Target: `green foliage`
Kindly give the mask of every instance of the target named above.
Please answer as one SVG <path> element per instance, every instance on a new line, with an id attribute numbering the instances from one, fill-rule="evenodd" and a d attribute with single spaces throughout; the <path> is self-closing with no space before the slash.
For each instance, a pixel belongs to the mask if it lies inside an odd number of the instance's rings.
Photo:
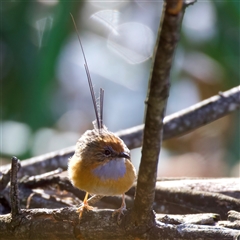
<path id="1" fill-rule="evenodd" d="M 56 87 L 55 68 L 58 56 L 61 50 L 63 44 L 70 31 L 70 27 L 71 21 L 69 13 L 76 7 L 76 3 L 72 2 L 63 1 L 50 8 L 44 7 L 37 3 L 20 1 L 18 2 L 6 2 L 2 3 L 2 19 L 4 20 L 2 24 L 1 35 L 2 47 L 6 55 L 4 56 L 3 69 L 9 69 L 4 77 L 2 85 L 3 93 L 3 119 L 10 119 L 26 123 L 34 130 L 44 126 L 52 126 L 56 120 L 51 112 L 52 91 Z M 43 16 L 38 18 L 35 14 L 41 16 Z"/>

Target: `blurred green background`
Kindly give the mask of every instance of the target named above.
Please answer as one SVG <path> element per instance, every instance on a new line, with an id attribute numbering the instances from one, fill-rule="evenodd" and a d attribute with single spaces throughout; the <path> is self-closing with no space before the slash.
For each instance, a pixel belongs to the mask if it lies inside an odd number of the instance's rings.
<path id="1" fill-rule="evenodd" d="M 1 137 L 1 164 L 7 163 L 12 155 L 24 159 L 73 145 L 84 131 L 92 127 L 91 122 L 95 119 L 83 65 L 82 55 L 70 15 L 70 11 L 74 16 L 79 28 L 96 93 L 101 86 L 105 89 L 104 117 L 105 123 L 112 132 L 143 123 L 144 101 L 146 96 L 152 53 L 160 20 L 163 2 L 121 1 L 110 2 L 76 1 L 17 1 L 1 2 L 1 117 L 0 121 Z M 239 1 L 199 1 L 187 9 L 183 22 L 181 40 L 178 46 L 171 75 L 172 88 L 168 104 L 167 114 L 173 113 L 218 93 L 239 85 L 240 79 L 239 41 L 240 37 L 240 6 Z M 189 134 L 166 142 L 161 153 L 158 176 L 239 176 L 240 144 L 239 111 Z M 132 150 L 132 157 L 137 167 L 140 157 L 140 149 Z"/>

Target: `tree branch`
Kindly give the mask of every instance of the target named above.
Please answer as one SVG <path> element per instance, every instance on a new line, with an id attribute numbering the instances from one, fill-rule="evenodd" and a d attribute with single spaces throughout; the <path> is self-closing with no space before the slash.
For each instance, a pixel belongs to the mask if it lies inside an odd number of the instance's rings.
<path id="1" fill-rule="evenodd" d="M 165 140 L 185 134 L 222 117 L 240 108 L 240 86 L 236 87 L 205 100 L 188 108 L 165 117 L 164 120 L 163 131 L 163 140 Z M 21 162 L 22 167 L 19 173 L 19 177 L 26 175 L 32 176 L 54 170 L 58 168 L 67 169 L 68 158 L 70 158 L 74 153 L 75 145 L 64 149 L 28 159 Z M 120 131 L 116 133 L 126 144 L 131 149 L 132 149 L 142 146 L 143 132 L 144 124 Z M 0 179 L 0 189 L 4 188 L 9 176 L 7 172 L 11 166 L 9 164 L 1 167 L 1 171 L 6 172 Z"/>
<path id="2" fill-rule="evenodd" d="M 62 208 L 60 209 L 40 209 L 22 210 L 21 214 L 16 217 L 14 226 L 9 220 L 10 216 L 9 214 L 0 216 L 0 235 L 1 239 L 22 239 L 26 240 L 35 239 L 62 239 L 66 240 L 75 239 L 87 239 L 91 240 L 100 239 L 111 239 L 120 240 L 124 239 L 128 240 L 139 239 L 146 239 L 146 235 L 150 239 L 223 239 L 228 240 L 236 239 L 240 235 L 240 231 L 214 225 L 213 222 L 219 218 L 216 214 L 209 215 L 211 214 L 185 216 L 185 218 L 176 217 L 172 215 L 164 218 L 161 214 L 156 218 L 164 221 L 168 224 L 157 221 L 157 225 L 151 228 L 148 232 L 143 235 L 138 232 L 133 233 L 128 231 L 126 225 L 127 223 L 124 218 L 120 225 L 117 222 L 112 216 L 113 211 L 105 210 L 90 211 L 83 214 L 81 221 L 76 212 L 76 208 Z M 198 222 L 204 222 L 208 225 L 198 225 Z"/>
<path id="3" fill-rule="evenodd" d="M 20 207 L 18 195 L 18 186 L 17 173 L 20 167 L 20 165 L 19 160 L 15 157 L 12 158 L 11 176 L 10 180 L 11 188 L 10 194 L 11 202 L 11 213 L 13 218 L 17 216 L 20 212 Z"/>
<path id="4" fill-rule="evenodd" d="M 182 214 L 197 213 L 205 211 L 212 212 L 220 214 L 222 219 L 226 219 L 226 215 L 229 209 L 240 211 L 240 200 L 239 191 L 240 193 L 239 179 L 235 178 L 209 179 L 162 179 L 157 181 L 155 192 L 154 210 L 158 213 L 173 214 Z M 80 205 L 80 199 L 84 198 L 85 192 L 82 191 L 76 188 L 70 183 L 69 179 L 55 176 L 42 177 L 38 176 L 36 177 L 25 178 L 19 181 L 20 200 L 20 204 L 22 208 L 50 208 L 64 207 L 74 205 Z M 113 196 L 115 197 L 105 197 L 95 204 L 94 201 L 101 199 L 95 197 L 91 200 L 91 204 L 99 208 L 107 208 L 116 209 L 121 203 L 121 197 Z M 10 186 L 7 186 L 0 194 L 4 197 L 7 203 L 1 200 L 0 205 L 5 208 L 0 213 L 9 212 L 8 207 L 11 201 L 9 197 L 10 193 Z M 135 190 L 135 185 L 126 194 L 126 202 L 128 207 L 132 207 Z"/>
<path id="5" fill-rule="evenodd" d="M 155 196 L 156 208 L 155 206 L 157 212 L 161 212 L 163 208 L 165 213 L 174 214 L 198 213 L 209 212 L 214 212 L 219 214 L 222 219 L 226 219 L 227 213 L 229 210 L 233 210 L 240 211 L 240 200 L 235 198 L 224 195 L 223 194 L 204 191 L 193 190 L 189 190 L 185 188 L 180 189 L 176 187 L 167 188 L 161 186 L 161 183 L 158 183 L 156 189 L 156 198 Z"/>
<path id="6" fill-rule="evenodd" d="M 131 215 L 131 224 L 143 231 L 155 224 L 152 212 L 152 206 L 154 201 L 158 159 L 161 146 L 163 129 L 163 121 L 167 100 L 169 93 L 169 76 L 176 45 L 179 39 L 180 33 L 180 28 L 183 15 L 182 0 L 172 1 L 167 0 L 165 4 L 162 17 L 162 21 L 160 25 L 153 58 L 153 67 L 149 82 L 149 90 L 146 109 L 146 114 L 142 152 L 142 156 L 138 175 L 135 199 Z"/>
<path id="7" fill-rule="evenodd" d="M 41 209 L 36 209 L 28 210 L 22 209 L 21 212 L 14 217 L 14 221 L 10 221 L 12 215 L 0 215 L 0 239 L 52 239 L 53 234 L 56 239 L 75 239 L 81 232 L 81 237 L 88 239 L 95 239 L 97 235 L 99 239 L 134 239 L 135 236 L 142 240 L 146 234 L 151 239 L 220 239 L 230 239 L 237 236 L 240 232 L 232 229 L 239 229 L 239 213 L 236 211 L 240 211 L 240 201 L 217 193 L 228 190 L 228 194 L 233 195 L 239 191 L 238 178 L 233 179 L 184 179 L 159 181 L 156 187 L 155 206 L 155 210 L 167 213 L 173 212 L 186 215 L 175 215 L 157 214 L 156 216 L 157 222 L 147 233 L 133 229 L 128 229 L 129 210 L 123 217 L 122 222 L 118 223 L 116 219 L 111 217 L 112 211 L 106 210 L 96 210 L 89 212 L 83 214 L 83 219 L 79 222 L 78 215 L 75 208 L 50 209 L 42 209 L 43 206 L 51 208 L 60 204 L 55 201 L 50 200 L 52 199 L 41 200 L 40 195 L 34 197 L 36 202 Z M 37 188 L 41 187 L 43 192 L 45 188 L 49 189 L 49 185 L 54 184 L 58 184 L 60 188 L 75 193 L 71 189 L 71 185 L 68 179 L 55 176 L 40 176 L 19 181 L 19 186 L 20 192 L 28 193 L 27 188 Z M 211 212 L 215 212 L 215 214 L 195 214 L 187 215 L 186 213 L 203 211 L 207 210 Z M 228 216 L 228 220 L 223 221 L 219 221 L 221 215 L 222 219 L 226 219 L 226 214 L 229 209 L 234 209 L 235 211 L 229 211 Z M 133 196 L 135 190 L 133 188 L 128 192 L 129 196 Z M 102 198 L 107 203 L 112 202 L 112 199 Z M 21 194 L 21 202 L 28 197 Z M 230 194 L 229 185 L 233 192 Z M 59 192 L 57 187 L 55 192 Z M 219 225 L 225 228 L 217 227 Z"/>
<path id="8" fill-rule="evenodd" d="M 167 140 L 187 133 L 216 120 L 227 115 L 232 112 L 240 108 L 240 86 L 236 87 L 224 92 L 222 92 L 217 95 L 200 102 L 188 108 L 178 112 L 165 117 L 164 119 L 163 134 L 163 140 Z M 144 125 L 140 125 L 135 127 L 124 130 L 117 132 L 117 133 L 123 140 L 130 149 L 136 148 L 142 146 L 143 131 Z"/>

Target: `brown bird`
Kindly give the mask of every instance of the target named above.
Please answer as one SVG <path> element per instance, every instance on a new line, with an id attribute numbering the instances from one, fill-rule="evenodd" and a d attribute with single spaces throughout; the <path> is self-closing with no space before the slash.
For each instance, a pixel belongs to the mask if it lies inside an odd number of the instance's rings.
<path id="1" fill-rule="evenodd" d="M 99 105 L 99 109 L 97 108 L 97 104 L 88 67 L 80 38 L 79 33 L 77 32 L 79 41 L 85 62 L 84 67 L 85 67 L 96 116 L 96 120 L 94 123 L 94 130 L 88 130 L 81 136 L 76 145 L 75 153 L 69 161 L 68 168 L 69 178 L 74 186 L 87 192 L 83 201 L 83 205 L 78 210 L 80 218 L 81 217 L 83 209 L 92 210 L 94 207 L 89 206 L 87 201 L 89 193 L 95 195 L 109 196 L 118 195 L 122 195 L 122 206 L 114 212 L 120 216 L 126 208 L 125 199 L 125 192 L 129 190 L 136 178 L 136 171 L 130 159 L 130 151 L 121 139 L 113 133 L 107 130 L 107 129 L 103 124 L 103 101 L 104 93 L 103 89 L 100 89 Z M 72 17 L 76 31 L 77 30 L 75 22 L 72 15 Z"/>

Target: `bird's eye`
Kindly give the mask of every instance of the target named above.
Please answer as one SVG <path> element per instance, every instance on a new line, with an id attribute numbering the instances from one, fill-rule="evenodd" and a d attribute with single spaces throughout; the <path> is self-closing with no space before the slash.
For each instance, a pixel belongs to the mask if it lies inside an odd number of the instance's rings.
<path id="1" fill-rule="evenodd" d="M 110 150 L 106 149 L 104 152 L 105 155 L 108 156 L 111 154 Z"/>

